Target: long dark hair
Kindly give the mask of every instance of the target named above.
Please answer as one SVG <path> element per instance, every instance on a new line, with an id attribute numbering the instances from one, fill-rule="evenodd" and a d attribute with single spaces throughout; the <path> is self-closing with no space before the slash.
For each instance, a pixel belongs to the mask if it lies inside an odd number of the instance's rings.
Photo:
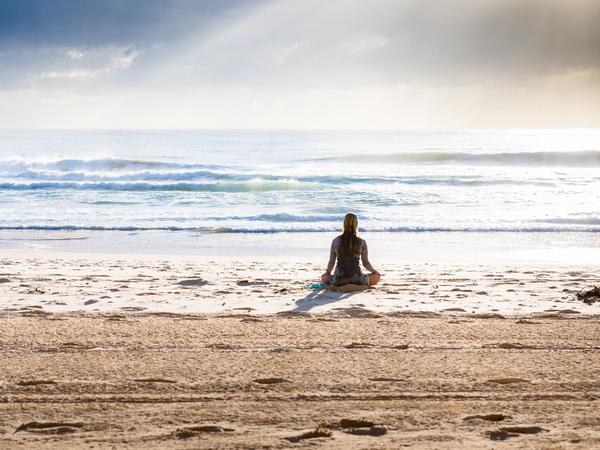
<path id="1" fill-rule="evenodd" d="M 360 239 L 358 236 L 358 218 L 354 213 L 349 213 L 345 215 L 343 225 L 343 232 L 342 236 L 341 249 L 342 253 L 349 254 L 354 254 L 359 251 L 360 243 Z"/>

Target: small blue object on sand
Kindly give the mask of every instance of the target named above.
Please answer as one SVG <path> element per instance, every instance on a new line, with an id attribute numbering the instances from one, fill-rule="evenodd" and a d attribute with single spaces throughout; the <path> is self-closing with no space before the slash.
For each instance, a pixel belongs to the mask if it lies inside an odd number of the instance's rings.
<path id="1" fill-rule="evenodd" d="M 306 285 L 305 288 L 310 289 L 324 289 L 330 286 L 327 285 L 322 283 L 312 283 L 314 284 Z"/>

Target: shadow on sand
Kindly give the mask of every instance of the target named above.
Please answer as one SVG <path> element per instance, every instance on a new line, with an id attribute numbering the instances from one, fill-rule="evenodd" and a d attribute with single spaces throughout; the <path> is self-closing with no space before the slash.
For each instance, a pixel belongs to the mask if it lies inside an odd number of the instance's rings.
<path id="1" fill-rule="evenodd" d="M 343 286 L 326 288 L 324 289 L 313 290 L 307 294 L 304 298 L 296 301 L 296 305 L 292 312 L 308 312 L 314 308 L 346 299 L 354 295 L 369 289 L 367 286 L 357 285 L 345 285 Z"/>

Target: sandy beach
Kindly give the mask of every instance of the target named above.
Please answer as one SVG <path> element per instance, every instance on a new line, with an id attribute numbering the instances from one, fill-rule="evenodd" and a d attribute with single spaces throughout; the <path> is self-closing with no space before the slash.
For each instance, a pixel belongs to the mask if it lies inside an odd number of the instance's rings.
<path id="1" fill-rule="evenodd" d="M 161 312 L 195 314 L 233 313 L 272 314 L 284 312 L 317 314 L 355 309 L 389 314 L 401 312 L 422 311 L 441 314 L 496 314 L 508 317 L 535 314 L 598 314 L 598 305 L 588 305 L 575 299 L 574 294 L 585 287 L 600 283 L 600 275 L 592 265 L 518 264 L 472 264 L 384 263 L 376 265 L 384 276 L 377 288 L 352 292 L 344 290 L 310 289 L 324 271 L 324 265 L 302 259 L 176 257 L 167 255 L 122 255 L 23 251 L 5 251 L 0 259 L 0 292 L 3 312 L 39 311 L 44 312 Z"/>
<path id="2" fill-rule="evenodd" d="M 0 8 L 0 450 L 350 449 L 485 449 L 600 450 L 600 0 L 368 1 L 2 0 Z"/>
<path id="3" fill-rule="evenodd" d="M 75 314 L 4 313 L 2 318 L 0 362 L 3 368 L 0 383 L 0 448 L 309 448 L 498 448 L 600 448 L 600 419 L 597 406 L 599 395 L 598 318 L 560 315 L 521 319 L 471 319 L 423 314 L 371 315 L 361 318 L 349 318 L 344 314 L 308 315 L 288 314 L 259 317 L 243 314 L 220 316 L 103 313 Z"/>
<path id="4" fill-rule="evenodd" d="M 294 448 L 298 447 L 349 448 L 495 448 L 499 441 L 505 448 L 600 448 L 597 381 L 600 375 L 598 304 L 586 305 L 573 297 L 580 288 L 599 283 L 597 272 L 591 266 L 521 265 L 382 265 L 383 281 L 376 289 L 352 292 L 308 288 L 322 272 L 320 265 L 269 260 L 189 258 L 6 251 L 0 261 L 0 294 L 2 298 L 0 349 L 0 448 Z"/>

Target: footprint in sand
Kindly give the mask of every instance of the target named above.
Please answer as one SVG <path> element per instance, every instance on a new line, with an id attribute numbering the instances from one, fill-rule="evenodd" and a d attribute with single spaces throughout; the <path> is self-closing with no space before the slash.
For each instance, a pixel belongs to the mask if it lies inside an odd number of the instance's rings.
<path id="1" fill-rule="evenodd" d="M 141 383 L 169 383 L 174 384 L 172 383 L 177 383 L 177 381 L 169 379 L 159 378 L 143 378 L 141 379 L 134 379 L 133 381 Z"/>
<path id="2" fill-rule="evenodd" d="M 284 439 L 294 443 L 297 442 L 308 439 L 323 438 L 330 438 L 332 435 L 331 431 L 323 428 L 318 428 L 316 429 L 302 434 L 297 436 L 285 437 Z"/>
<path id="3" fill-rule="evenodd" d="M 268 378 L 261 378 L 253 380 L 255 383 L 267 385 L 274 384 L 285 383 L 290 382 L 286 379 L 277 377 L 272 377 Z"/>
<path id="4" fill-rule="evenodd" d="M 259 280 L 252 281 L 246 280 L 239 280 L 236 284 L 239 286 L 266 286 L 270 284 L 270 283 L 265 281 Z"/>
<path id="5" fill-rule="evenodd" d="M 480 420 L 496 422 L 505 420 L 506 419 L 511 417 L 503 414 L 487 414 L 485 415 L 473 415 L 462 418 L 466 421 L 476 420 Z"/>
<path id="6" fill-rule="evenodd" d="M 507 427 L 503 427 L 497 430 L 488 431 L 487 434 L 491 440 L 505 440 L 511 437 L 517 437 L 522 434 L 536 434 L 541 432 L 545 432 L 550 431 L 537 426 L 509 426 Z"/>
<path id="7" fill-rule="evenodd" d="M 345 345 L 344 348 L 349 349 L 358 349 L 369 348 L 373 347 L 373 345 L 369 343 L 367 343 L 353 342 L 353 343 Z"/>
<path id="8" fill-rule="evenodd" d="M 196 278 L 198 279 L 191 279 L 183 280 L 177 283 L 178 285 L 183 286 L 203 286 L 209 283 L 207 281 L 200 278 Z"/>
<path id="9" fill-rule="evenodd" d="M 404 381 L 403 379 L 388 377 L 377 377 L 373 378 L 369 378 L 369 381 L 376 382 L 400 382 Z"/>
<path id="10" fill-rule="evenodd" d="M 374 436 L 376 437 L 385 435 L 387 433 L 387 429 L 382 426 L 374 426 L 367 428 L 354 428 L 342 430 L 346 433 L 354 435 L 365 436 Z"/>
<path id="11" fill-rule="evenodd" d="M 78 428 L 83 428 L 84 424 L 80 422 L 28 422 L 20 425 L 14 432 L 20 432 L 25 431 L 30 432 L 52 434 L 63 434 L 76 432 Z"/>
<path id="12" fill-rule="evenodd" d="M 204 425 L 202 426 L 190 426 L 178 429 L 174 433 L 176 438 L 181 439 L 186 439 L 190 438 L 207 433 L 216 433 L 231 432 L 236 431 L 231 428 L 227 428 L 215 425 Z"/>
<path id="13" fill-rule="evenodd" d="M 387 429 L 383 426 L 377 425 L 373 422 L 365 420 L 359 419 L 342 419 L 339 425 L 343 432 L 354 435 L 365 436 L 382 436 L 387 433 Z"/>
<path id="14" fill-rule="evenodd" d="M 29 380 L 25 381 L 21 381 L 17 383 L 17 385 L 22 386 L 36 386 L 41 385 L 56 384 L 56 382 L 52 380 Z"/>
<path id="15" fill-rule="evenodd" d="M 493 383 L 503 385 L 513 384 L 520 383 L 529 383 L 529 380 L 518 378 L 508 377 L 504 377 L 506 378 L 499 378 L 487 380 L 488 383 Z"/>

